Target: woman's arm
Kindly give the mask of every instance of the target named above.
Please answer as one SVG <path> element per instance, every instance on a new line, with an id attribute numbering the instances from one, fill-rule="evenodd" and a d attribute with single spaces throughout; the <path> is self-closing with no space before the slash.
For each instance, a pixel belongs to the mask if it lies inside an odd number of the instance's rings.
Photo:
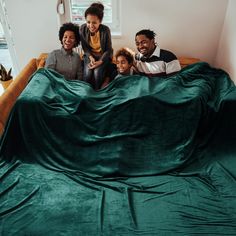
<path id="1" fill-rule="evenodd" d="M 86 24 L 83 24 L 80 28 L 80 34 L 81 44 L 84 54 L 86 54 L 88 57 L 91 56 L 91 48 L 89 44 L 89 30 L 87 28 Z"/>
<path id="2" fill-rule="evenodd" d="M 55 51 L 53 51 L 50 53 L 49 54 L 46 60 L 45 64 L 45 68 L 50 68 L 55 70 L 56 66 L 56 58 Z"/>
<path id="3" fill-rule="evenodd" d="M 77 72 L 77 79 L 79 80 L 83 80 L 83 66 L 82 62 L 80 58 L 80 55 L 79 57 L 79 63 L 78 61 L 79 64 Z"/>
<path id="4" fill-rule="evenodd" d="M 101 46 L 103 53 L 100 59 L 102 61 L 104 61 L 111 60 L 113 55 L 113 50 L 112 46 L 111 33 L 109 27 L 105 26 L 106 25 L 101 25 L 100 37 L 101 45 Z"/>

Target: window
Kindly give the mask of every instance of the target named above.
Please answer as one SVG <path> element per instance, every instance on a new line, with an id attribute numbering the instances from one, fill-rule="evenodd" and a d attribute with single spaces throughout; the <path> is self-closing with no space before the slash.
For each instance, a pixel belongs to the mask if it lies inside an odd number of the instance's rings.
<path id="1" fill-rule="evenodd" d="M 11 67 L 12 69 L 12 75 L 15 76 L 18 72 L 19 74 L 19 69 L 13 41 L 11 29 L 9 24 L 7 12 L 6 7 L 6 1 L 2 0 L 1 2 L 0 0 L 0 63 L 4 65 L 5 68 L 9 70 Z"/>
<path id="2" fill-rule="evenodd" d="M 112 35 L 120 35 L 120 0 L 104 0 L 100 2 L 102 2 L 104 6 L 104 16 L 103 21 L 102 23 L 106 25 L 110 28 Z M 85 10 L 92 4 L 90 3 L 96 2 L 93 0 L 72 0 L 70 1 L 71 15 L 71 21 L 80 25 L 84 23 L 85 23 L 84 14 Z"/>

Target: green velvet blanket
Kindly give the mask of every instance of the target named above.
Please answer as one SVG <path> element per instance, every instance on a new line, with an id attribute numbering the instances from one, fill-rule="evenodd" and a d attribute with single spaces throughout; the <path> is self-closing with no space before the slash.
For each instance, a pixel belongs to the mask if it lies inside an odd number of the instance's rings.
<path id="1" fill-rule="evenodd" d="M 80 81 L 67 81 L 59 74 L 52 70 L 40 69 L 34 74 L 30 82 L 18 99 L 12 111 L 0 143 L 0 235 L 35 236 L 53 236 L 64 235 L 68 236 L 157 235 L 236 235 L 236 88 L 224 71 L 211 67 L 206 63 L 201 62 L 188 66 L 177 74 L 166 78 L 150 78 L 137 75 L 117 78 L 105 88 L 95 92 L 88 84 Z"/>

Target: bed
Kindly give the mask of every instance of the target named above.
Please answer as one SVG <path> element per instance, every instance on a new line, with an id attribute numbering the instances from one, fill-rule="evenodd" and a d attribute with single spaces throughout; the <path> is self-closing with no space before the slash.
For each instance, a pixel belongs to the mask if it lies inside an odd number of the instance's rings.
<path id="1" fill-rule="evenodd" d="M 1 138 L 0 153 L 0 235 L 7 235 L 148 235 L 236 235 L 236 122 L 236 88 L 227 73 L 204 62 L 199 62 L 186 66 L 178 73 L 166 78 L 160 77 L 150 78 L 136 75 L 117 78 L 100 91 L 94 91 L 88 84 L 81 81 L 65 81 L 61 75 L 52 70 L 41 68 L 35 72 L 30 81 L 15 103 L 6 124 L 4 133 Z"/>

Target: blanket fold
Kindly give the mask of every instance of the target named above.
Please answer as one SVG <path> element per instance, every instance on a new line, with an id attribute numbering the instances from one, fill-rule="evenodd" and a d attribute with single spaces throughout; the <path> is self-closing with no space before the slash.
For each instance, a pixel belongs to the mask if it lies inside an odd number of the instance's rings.
<path id="1" fill-rule="evenodd" d="M 5 235 L 143 235 L 236 235 L 236 149 L 235 140 L 236 128 L 235 124 L 236 114 L 236 90 L 227 73 L 222 70 L 210 67 L 207 63 L 201 62 L 185 67 L 177 74 L 166 78 L 162 77 L 149 78 L 137 75 L 120 77 L 111 82 L 108 86 L 96 92 L 87 83 L 80 81 L 66 81 L 63 76 L 52 70 L 41 68 L 32 77 L 28 85 L 18 99 L 12 111 L 0 144 L 0 234 Z"/>

